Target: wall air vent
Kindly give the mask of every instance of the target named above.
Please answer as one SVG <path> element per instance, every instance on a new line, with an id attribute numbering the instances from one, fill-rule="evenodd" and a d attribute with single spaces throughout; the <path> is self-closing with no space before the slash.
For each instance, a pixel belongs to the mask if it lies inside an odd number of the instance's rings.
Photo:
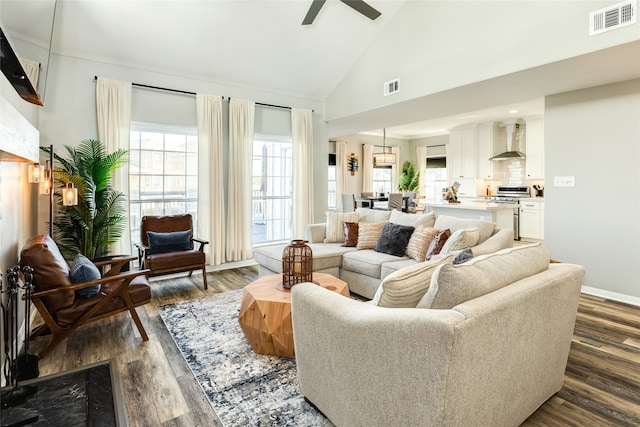
<path id="1" fill-rule="evenodd" d="M 594 11 L 589 14 L 589 33 L 591 36 L 636 23 L 636 12 L 635 1 L 627 1 Z"/>
<path id="2" fill-rule="evenodd" d="M 386 96 L 399 92 L 399 78 L 395 79 L 384 83 L 383 93 L 385 97 Z"/>

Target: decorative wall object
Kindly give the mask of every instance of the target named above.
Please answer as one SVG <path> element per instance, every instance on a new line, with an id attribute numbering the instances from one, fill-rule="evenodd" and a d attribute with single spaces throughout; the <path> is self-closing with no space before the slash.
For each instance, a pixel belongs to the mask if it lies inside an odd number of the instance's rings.
<path id="1" fill-rule="evenodd" d="M 348 158 L 348 169 L 351 173 L 351 176 L 353 176 L 356 174 L 354 173 L 358 171 L 358 159 L 355 153 L 351 153 L 349 157 Z"/>

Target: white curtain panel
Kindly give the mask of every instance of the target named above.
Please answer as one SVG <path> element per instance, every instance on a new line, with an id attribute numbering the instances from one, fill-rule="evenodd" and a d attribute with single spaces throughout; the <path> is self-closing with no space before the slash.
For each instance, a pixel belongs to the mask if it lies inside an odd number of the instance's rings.
<path id="1" fill-rule="evenodd" d="M 391 147 L 391 152 L 395 154 L 395 164 L 393 165 L 392 176 L 392 192 L 398 191 L 398 177 L 401 171 L 400 151 L 400 147 Z"/>
<path id="2" fill-rule="evenodd" d="M 96 84 L 96 103 L 98 134 L 99 140 L 105 144 L 108 154 L 118 149 L 129 149 L 131 106 L 131 83 L 101 78 L 98 78 Z M 116 170 L 113 177 L 113 186 L 115 190 L 123 192 L 128 199 L 129 193 L 129 163 L 127 162 Z M 113 245 L 111 249 L 113 254 L 129 254 L 133 252 L 130 233 L 126 231 L 118 242 Z M 125 225 L 125 230 L 130 230 L 129 221 L 130 215 L 129 204 L 126 202 Z"/>
<path id="3" fill-rule="evenodd" d="M 416 148 L 416 155 L 417 159 L 416 168 L 419 173 L 419 186 L 418 191 L 420 195 L 425 195 L 426 185 L 426 175 L 425 171 L 426 169 L 426 164 L 427 146 L 420 146 Z"/>
<path id="4" fill-rule="evenodd" d="M 305 226 L 313 222 L 313 138 L 312 111 L 307 109 L 292 108 L 291 112 L 292 124 L 292 172 L 293 182 L 291 239 L 303 239 Z"/>
<path id="5" fill-rule="evenodd" d="M 347 142 L 343 141 L 337 141 L 336 144 L 336 206 L 336 211 L 342 211 L 342 201 L 340 195 L 346 192 L 346 185 L 349 172 L 348 173 L 347 160 L 348 156 L 347 151 Z"/>
<path id="6" fill-rule="evenodd" d="M 224 166 L 222 128 L 222 98 L 218 96 L 202 94 L 196 94 L 198 134 L 198 216 L 197 223 L 198 235 L 210 242 L 205 248 L 210 265 L 218 265 L 225 262 L 225 249 L 226 228 L 224 186 L 224 177 L 223 172 Z"/>
<path id="7" fill-rule="evenodd" d="M 37 89 L 39 78 L 40 66 L 39 62 L 35 61 L 25 58 L 18 58 L 27 75 L 33 87 Z"/>
<path id="8" fill-rule="evenodd" d="M 363 192 L 372 192 L 373 182 L 373 145 L 369 144 L 363 144 L 363 152 L 361 165 L 362 175 L 362 184 Z"/>
<path id="9" fill-rule="evenodd" d="M 236 99 L 231 99 L 229 103 L 229 170 L 227 236 L 226 243 L 226 261 L 236 261 L 253 258 L 252 243 L 252 170 L 253 138 L 255 114 L 255 102 Z"/>

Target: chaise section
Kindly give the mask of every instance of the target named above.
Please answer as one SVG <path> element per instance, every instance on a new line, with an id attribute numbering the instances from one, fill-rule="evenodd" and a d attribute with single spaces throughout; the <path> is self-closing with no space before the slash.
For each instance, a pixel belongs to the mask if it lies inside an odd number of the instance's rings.
<path id="1" fill-rule="evenodd" d="M 313 254 L 313 271 L 317 272 L 330 274 L 339 278 L 339 269 L 342 265 L 343 255 L 347 253 L 356 251 L 356 248 L 348 247 L 344 247 L 339 243 L 328 243 L 324 244 L 309 244 Z M 282 273 L 282 255 L 284 248 L 289 244 L 280 244 L 254 248 L 254 258 L 260 267 L 259 276 L 270 274 L 278 274 Z"/>

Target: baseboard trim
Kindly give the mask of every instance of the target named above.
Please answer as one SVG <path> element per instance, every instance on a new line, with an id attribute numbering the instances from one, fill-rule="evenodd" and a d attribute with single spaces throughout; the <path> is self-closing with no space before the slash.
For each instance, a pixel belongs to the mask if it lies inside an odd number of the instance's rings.
<path id="1" fill-rule="evenodd" d="M 629 304 L 640 307 L 640 298 L 618 293 L 613 292 L 591 287 L 583 286 L 582 291 L 583 293 L 608 299 Z"/>

